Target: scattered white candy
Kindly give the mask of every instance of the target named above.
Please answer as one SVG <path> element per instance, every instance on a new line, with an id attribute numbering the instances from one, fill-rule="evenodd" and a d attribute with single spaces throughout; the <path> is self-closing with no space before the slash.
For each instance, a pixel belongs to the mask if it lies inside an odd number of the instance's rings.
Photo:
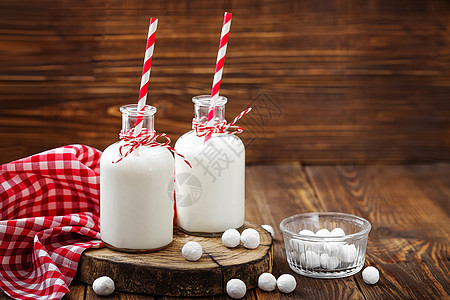
<path id="1" fill-rule="evenodd" d="M 261 225 L 262 229 L 263 228 L 270 233 L 273 238 L 274 236 L 274 230 L 272 226 L 268 225 Z"/>
<path id="2" fill-rule="evenodd" d="M 279 290 L 284 293 L 290 293 L 295 290 L 297 284 L 295 279 L 294 276 L 293 276 L 289 274 L 284 274 L 280 276 L 277 281 L 277 285 Z"/>
<path id="3" fill-rule="evenodd" d="M 312 269 L 320 266 L 320 257 L 316 252 L 309 250 L 305 251 L 307 252 L 301 254 L 300 259 L 301 264 L 308 269 Z"/>
<path id="4" fill-rule="evenodd" d="M 189 261 L 195 261 L 199 260 L 202 255 L 202 247 L 198 242 L 188 241 L 182 248 L 182 256 Z"/>
<path id="5" fill-rule="evenodd" d="M 106 296 L 107 296 L 113 293 L 115 289 L 115 285 L 113 280 L 109 277 L 107 276 L 103 276 L 98 278 L 93 282 L 92 287 L 94 291 L 97 295 Z"/>
<path id="6" fill-rule="evenodd" d="M 362 273 L 363 280 L 368 284 L 376 284 L 379 280 L 379 272 L 375 267 L 369 266 L 365 268 Z"/>
<path id="7" fill-rule="evenodd" d="M 324 237 L 325 236 L 330 236 L 330 231 L 328 229 L 324 228 L 322 229 L 321 229 L 316 232 L 316 236 Z"/>
<path id="8" fill-rule="evenodd" d="M 248 249 L 255 249 L 259 246 L 260 242 L 260 237 L 258 232 L 254 229 L 248 228 L 249 229 L 245 229 L 241 234 L 241 241 L 244 247 Z"/>
<path id="9" fill-rule="evenodd" d="M 226 247 L 231 248 L 237 247 L 240 243 L 241 236 L 239 232 L 235 229 L 229 229 L 225 231 L 222 236 L 222 242 Z"/>
<path id="10" fill-rule="evenodd" d="M 339 265 L 340 262 L 338 258 L 336 257 L 330 256 L 326 253 L 325 253 L 320 256 L 320 263 L 321 267 L 328 270 L 332 270 L 336 269 Z"/>
<path id="11" fill-rule="evenodd" d="M 302 229 L 299 233 L 300 235 L 315 236 L 314 232 L 311 231 L 311 230 L 304 229 L 303 231 Z"/>
<path id="12" fill-rule="evenodd" d="M 264 291 L 273 291 L 276 287 L 277 281 L 275 277 L 270 273 L 263 273 L 259 276 L 258 281 L 258 287 Z"/>
<path id="13" fill-rule="evenodd" d="M 246 286 L 244 282 L 242 280 L 238 279 L 232 279 L 227 282 L 226 289 L 227 293 L 231 298 L 235 299 L 239 299 L 245 296 L 246 292 Z"/>
<path id="14" fill-rule="evenodd" d="M 344 230 L 338 227 L 336 228 L 334 228 L 330 233 L 331 236 L 336 237 L 341 237 L 345 236 L 345 234 Z"/>
<path id="15" fill-rule="evenodd" d="M 357 251 L 355 245 L 351 244 L 352 245 L 343 245 L 342 249 L 341 250 L 341 260 L 346 263 L 353 263 L 355 260 L 357 256 Z"/>

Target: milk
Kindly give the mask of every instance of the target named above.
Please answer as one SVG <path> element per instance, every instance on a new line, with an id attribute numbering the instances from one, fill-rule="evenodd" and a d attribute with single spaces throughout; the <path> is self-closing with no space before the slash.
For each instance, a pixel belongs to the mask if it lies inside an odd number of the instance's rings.
<path id="1" fill-rule="evenodd" d="M 191 168 L 179 157 L 175 157 L 175 168 L 177 211 L 177 224 L 183 230 L 193 234 L 204 235 L 221 233 L 228 229 L 241 227 L 245 220 L 245 146 L 237 136 L 224 133 L 212 134 L 211 138 L 205 143 L 205 137 L 198 137 L 194 131 L 190 131 L 178 139 L 175 146 L 176 151 L 184 155 L 191 164 Z M 203 112 L 199 113 L 200 105 L 196 102 L 196 112 L 198 117 L 207 114 L 207 103 L 203 105 Z M 217 112 L 224 114 L 223 108 Z"/>
<path id="2" fill-rule="evenodd" d="M 168 149 L 161 147 L 155 147 L 141 146 L 120 161 L 115 163 L 119 158 L 119 147 L 125 143 L 120 141 L 106 148 L 101 157 L 100 164 L 100 231 L 102 240 L 110 247 L 126 251 L 154 250 L 166 246 L 172 242 L 173 232 L 173 176 L 174 162 L 173 157 Z"/>

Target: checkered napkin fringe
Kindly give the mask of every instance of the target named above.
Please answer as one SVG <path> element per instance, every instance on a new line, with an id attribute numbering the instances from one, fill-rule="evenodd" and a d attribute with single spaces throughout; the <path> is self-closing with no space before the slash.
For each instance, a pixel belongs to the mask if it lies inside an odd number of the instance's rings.
<path id="1" fill-rule="evenodd" d="M 69 285 L 75 275 L 79 258 L 85 249 L 103 247 L 99 234 L 99 163 L 101 154 L 99 150 L 83 145 L 70 145 L 51 150 L 9 163 L 0 166 L 0 258 L 1 262 L 0 273 L 0 288 L 11 297 L 18 299 L 59 299 L 69 291 Z"/>

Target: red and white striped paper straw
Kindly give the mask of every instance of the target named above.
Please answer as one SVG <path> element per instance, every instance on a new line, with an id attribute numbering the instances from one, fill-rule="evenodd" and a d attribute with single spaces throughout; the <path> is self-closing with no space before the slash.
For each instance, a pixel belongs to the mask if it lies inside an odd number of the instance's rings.
<path id="1" fill-rule="evenodd" d="M 151 18 L 149 27 L 148 34 L 146 49 L 144 60 L 143 70 L 141 80 L 139 98 L 137 109 L 139 113 L 136 120 L 135 131 L 135 136 L 139 135 L 142 129 L 143 117 L 148 91 L 148 85 L 150 76 L 151 66 L 152 61 L 155 42 L 156 31 L 157 29 L 158 19 Z"/>
<path id="2" fill-rule="evenodd" d="M 212 86 L 212 90 L 208 115 L 207 122 L 209 122 L 214 119 L 216 111 L 216 104 L 218 99 L 223 70 L 226 51 L 227 49 L 228 38 L 231 24 L 232 14 L 225 11 L 223 24 L 221 34 L 220 43 L 217 57 L 216 64 L 215 72 Z"/>

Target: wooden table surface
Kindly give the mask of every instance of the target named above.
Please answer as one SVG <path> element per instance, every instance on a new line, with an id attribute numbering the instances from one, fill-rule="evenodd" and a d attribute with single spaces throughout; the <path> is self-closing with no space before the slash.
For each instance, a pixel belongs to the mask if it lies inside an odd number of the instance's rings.
<path id="1" fill-rule="evenodd" d="M 247 220 L 260 224 L 271 224 L 275 230 L 275 245 L 274 276 L 290 272 L 297 279 L 297 288 L 292 294 L 284 295 L 276 291 L 269 293 L 256 289 L 247 292 L 246 299 L 300 299 L 448 299 L 450 293 L 449 264 L 450 252 L 449 234 L 450 220 L 450 164 L 392 165 L 340 166 L 303 166 L 298 163 L 277 165 L 262 165 L 248 166 L 246 176 Z M 377 267 L 381 274 L 379 282 L 374 286 L 365 284 L 360 274 L 342 279 L 314 279 L 297 275 L 288 268 L 279 223 L 286 217 L 294 214 L 315 211 L 336 211 L 350 213 L 366 218 L 372 225 L 367 248 L 366 264 Z M 63 299 L 105 299 L 96 296 L 90 286 L 75 280 L 71 286 L 71 290 Z M 115 293 L 107 299 L 153 299 L 157 297 L 119 293 Z M 225 295 L 214 299 L 228 299 Z M 3 294 L 0 299 L 9 299 Z"/>

